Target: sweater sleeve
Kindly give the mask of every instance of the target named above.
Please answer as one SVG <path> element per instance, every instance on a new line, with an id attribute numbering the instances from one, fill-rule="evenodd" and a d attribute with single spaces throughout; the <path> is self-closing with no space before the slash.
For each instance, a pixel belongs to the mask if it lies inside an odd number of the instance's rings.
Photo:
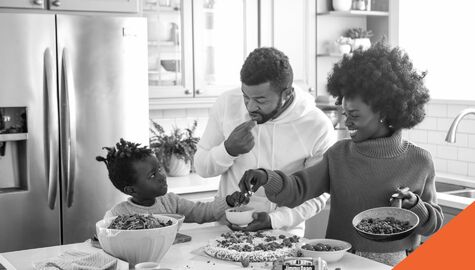
<path id="1" fill-rule="evenodd" d="M 207 125 L 203 134 L 197 146 L 197 151 L 194 158 L 194 165 L 197 173 L 203 177 L 212 177 L 220 175 L 226 171 L 232 166 L 234 161 L 237 157 L 229 155 L 224 146 L 225 136 L 223 130 L 223 123 L 222 116 L 224 113 L 224 97 L 220 97 L 211 109 Z"/>
<path id="2" fill-rule="evenodd" d="M 416 194 L 418 197 L 418 202 L 410 210 L 417 214 L 419 218 L 419 225 L 416 229 L 416 233 L 426 236 L 428 236 L 434 233 L 442 227 L 443 223 L 443 215 L 441 207 L 437 203 L 436 191 L 435 184 L 435 174 L 433 164 L 431 160 L 431 165 L 430 172 L 425 182 L 425 184 L 421 194 Z"/>
<path id="3" fill-rule="evenodd" d="M 284 206 L 293 208 L 308 200 L 319 196 L 326 192 L 329 193 L 330 187 L 330 181 L 328 165 L 328 159 L 327 152 L 320 162 L 310 167 L 297 172 L 289 176 L 279 171 L 266 170 L 268 178 L 268 182 L 264 186 L 266 194 L 269 200 L 280 206 Z"/>
<path id="4" fill-rule="evenodd" d="M 203 223 L 217 221 L 221 219 L 224 214 L 225 209 L 229 208 L 226 202 L 225 198 L 220 197 L 216 197 L 214 201 L 208 202 L 196 202 L 188 200 L 177 195 L 172 193 L 167 193 L 170 194 L 169 198 L 172 202 L 171 203 L 172 205 L 176 205 L 176 213 L 181 214 L 185 216 L 184 222 L 189 223 Z"/>
<path id="5" fill-rule="evenodd" d="M 329 194 L 325 193 L 318 197 L 313 199 L 308 200 L 298 206 L 293 208 L 283 207 L 279 207 L 273 212 L 269 213 L 273 229 L 279 229 L 286 230 L 297 225 L 313 216 L 318 213 L 324 208 L 329 197 Z"/>

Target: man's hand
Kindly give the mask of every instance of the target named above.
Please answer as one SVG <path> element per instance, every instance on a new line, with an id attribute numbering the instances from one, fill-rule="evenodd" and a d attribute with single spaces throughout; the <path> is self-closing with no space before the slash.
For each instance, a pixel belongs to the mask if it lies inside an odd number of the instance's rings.
<path id="1" fill-rule="evenodd" d="M 225 148 L 229 155 L 236 157 L 238 155 L 247 153 L 253 149 L 255 143 L 254 141 L 254 137 L 251 132 L 252 128 L 257 125 L 255 121 L 250 120 L 241 124 L 234 129 L 224 143 Z"/>
<path id="2" fill-rule="evenodd" d="M 235 207 L 240 205 L 249 203 L 249 197 L 244 195 L 244 194 L 239 191 L 237 191 L 232 194 L 227 196 L 226 195 L 226 200 L 227 204 L 231 207 Z"/>
<path id="3" fill-rule="evenodd" d="M 268 213 L 264 212 L 254 212 L 252 215 L 253 219 L 254 220 L 245 227 L 241 227 L 237 225 L 233 224 L 229 224 L 228 226 L 231 230 L 238 231 L 257 231 L 261 230 L 272 229 L 272 226 L 270 217 Z"/>
<path id="4" fill-rule="evenodd" d="M 247 194 L 249 192 L 255 193 L 260 187 L 264 185 L 268 182 L 268 178 L 267 174 L 264 170 L 260 169 L 255 169 L 253 170 L 247 170 L 242 177 L 239 183 L 239 187 L 241 191 L 243 194 Z"/>

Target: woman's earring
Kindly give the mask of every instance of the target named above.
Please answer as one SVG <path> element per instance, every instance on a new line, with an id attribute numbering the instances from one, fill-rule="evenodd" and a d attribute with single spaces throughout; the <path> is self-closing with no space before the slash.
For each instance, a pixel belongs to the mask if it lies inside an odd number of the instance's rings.
<path id="1" fill-rule="evenodd" d="M 382 123 L 384 122 L 383 119 L 380 119 L 379 122 Z"/>

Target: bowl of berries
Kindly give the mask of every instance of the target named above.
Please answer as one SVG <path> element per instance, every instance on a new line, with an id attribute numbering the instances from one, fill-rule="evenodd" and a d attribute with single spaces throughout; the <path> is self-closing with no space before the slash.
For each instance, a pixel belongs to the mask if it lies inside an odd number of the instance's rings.
<path id="1" fill-rule="evenodd" d="M 307 240 L 303 242 L 298 244 L 297 246 L 304 257 L 318 258 L 319 257 L 324 260 L 328 262 L 335 262 L 341 259 L 348 250 L 352 247 L 350 243 L 344 241 L 333 239 L 313 239 L 311 240 Z"/>

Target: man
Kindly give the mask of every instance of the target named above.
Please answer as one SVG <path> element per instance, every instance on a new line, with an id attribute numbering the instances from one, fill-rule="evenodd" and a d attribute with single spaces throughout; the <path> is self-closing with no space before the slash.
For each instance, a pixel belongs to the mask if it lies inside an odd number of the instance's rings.
<path id="1" fill-rule="evenodd" d="M 246 170 L 263 167 L 290 173 L 312 165 L 322 158 L 323 153 L 334 143 L 336 137 L 330 120 L 315 105 L 313 97 L 304 91 L 292 88 L 293 72 L 287 56 L 275 48 L 257 48 L 246 59 L 241 70 L 242 87 L 222 94 L 211 110 L 207 126 L 200 140 L 194 160 L 197 173 L 204 177 L 221 176 L 217 197 L 223 197 L 239 189 L 238 185 L 239 181 Z M 300 236 L 304 236 L 304 221 L 312 217 L 325 206 L 329 194 L 307 201 L 296 208 L 278 207 L 267 199 L 262 188 L 250 197 L 249 206 L 255 208 L 254 219 L 247 227 L 239 229 L 253 231 L 263 229 L 283 229 Z"/>

